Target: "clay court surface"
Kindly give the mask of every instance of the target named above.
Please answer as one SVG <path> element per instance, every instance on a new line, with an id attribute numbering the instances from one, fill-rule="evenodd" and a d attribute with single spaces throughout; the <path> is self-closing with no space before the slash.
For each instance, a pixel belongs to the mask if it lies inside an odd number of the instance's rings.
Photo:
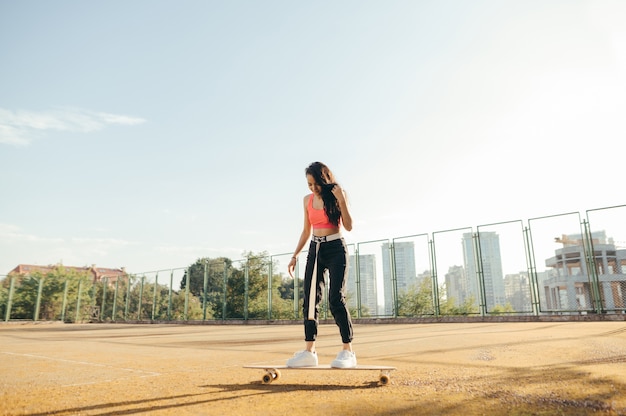
<path id="1" fill-rule="evenodd" d="M 26 323 L 0 324 L 0 415 L 115 415 L 149 414 L 164 415 L 298 415 L 302 414 L 355 415 L 571 415 L 599 414 L 626 415 L 626 322 L 613 322 L 555 322 L 386 324 L 356 324 L 354 346 L 360 364 L 396 366 L 388 386 L 378 386 L 378 373 L 374 371 L 284 371 L 280 379 L 270 384 L 262 384 L 262 370 L 243 369 L 244 364 L 282 363 L 303 346 L 301 325 L 159 325 Z M 321 325 L 318 345 L 319 363 L 329 363 L 338 351 L 338 331 L 334 324 Z"/>

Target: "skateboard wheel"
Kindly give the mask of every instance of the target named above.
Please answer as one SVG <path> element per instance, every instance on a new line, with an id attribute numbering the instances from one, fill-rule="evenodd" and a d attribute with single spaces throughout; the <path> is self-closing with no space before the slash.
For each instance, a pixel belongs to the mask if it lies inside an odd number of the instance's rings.
<path id="1" fill-rule="evenodd" d="M 281 372 L 279 370 L 275 370 L 277 371 L 273 374 L 275 380 L 278 380 L 281 376 Z"/>
<path id="2" fill-rule="evenodd" d="M 382 386 L 389 384 L 390 380 L 390 377 L 387 375 L 381 375 L 379 379 L 381 385 L 384 385 Z"/>
<path id="3" fill-rule="evenodd" d="M 271 383 L 274 379 L 275 377 L 270 373 L 266 373 L 262 378 L 262 380 L 263 384 L 267 384 Z"/>

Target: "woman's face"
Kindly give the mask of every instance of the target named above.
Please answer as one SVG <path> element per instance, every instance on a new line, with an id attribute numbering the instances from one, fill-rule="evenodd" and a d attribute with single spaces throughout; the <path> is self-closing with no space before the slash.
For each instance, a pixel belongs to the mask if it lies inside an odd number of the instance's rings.
<path id="1" fill-rule="evenodd" d="M 311 192 L 318 196 L 319 196 L 321 191 L 321 187 L 315 182 L 315 180 L 312 175 L 308 174 L 306 175 L 308 186 Z"/>

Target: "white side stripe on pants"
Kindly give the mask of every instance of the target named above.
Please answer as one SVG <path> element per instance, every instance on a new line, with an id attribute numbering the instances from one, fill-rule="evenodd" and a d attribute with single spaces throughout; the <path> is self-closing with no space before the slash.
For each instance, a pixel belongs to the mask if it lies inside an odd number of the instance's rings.
<path id="1" fill-rule="evenodd" d="M 307 314 L 307 320 L 315 320 L 316 299 L 317 281 L 317 268 L 320 243 L 320 241 L 316 241 L 316 246 L 315 263 L 314 263 L 310 289 L 309 294 L 309 302 Z"/>

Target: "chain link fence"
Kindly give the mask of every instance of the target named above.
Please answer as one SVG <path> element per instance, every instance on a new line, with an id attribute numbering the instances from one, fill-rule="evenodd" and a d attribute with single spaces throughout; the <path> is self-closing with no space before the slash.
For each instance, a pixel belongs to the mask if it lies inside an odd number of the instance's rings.
<path id="1" fill-rule="evenodd" d="M 355 243 L 348 246 L 347 304 L 354 318 L 389 318 L 410 317 L 626 314 L 626 205 L 588 210 L 583 216 L 578 212 L 446 230 L 389 239 Z M 292 254 L 264 256 L 251 255 L 244 259 L 201 259 L 189 267 L 102 278 L 96 281 L 88 274 L 64 274 L 62 266 L 48 273 L 0 276 L 0 320 L 18 320 L 80 322 L 137 322 L 255 320 L 285 320 L 302 319 L 303 287 L 302 276 L 306 253 L 301 253 L 293 280 L 285 273 Z M 327 286 L 320 310 L 320 319 L 330 319 Z"/>

